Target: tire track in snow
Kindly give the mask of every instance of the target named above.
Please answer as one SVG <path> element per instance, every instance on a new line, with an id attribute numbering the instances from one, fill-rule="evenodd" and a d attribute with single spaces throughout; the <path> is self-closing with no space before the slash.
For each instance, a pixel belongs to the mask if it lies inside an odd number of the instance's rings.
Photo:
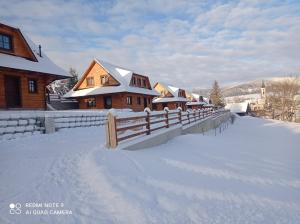
<path id="1" fill-rule="evenodd" d="M 300 205 L 296 203 L 289 202 L 285 202 L 264 197 L 261 197 L 254 194 L 248 194 L 228 192 L 221 192 L 204 189 L 199 188 L 191 187 L 184 185 L 174 183 L 167 181 L 163 181 L 149 178 L 146 183 L 153 187 L 157 188 L 166 192 L 167 193 L 171 193 L 176 195 L 180 195 L 192 200 L 196 198 L 200 200 L 212 200 L 223 201 L 228 203 L 241 204 L 239 205 L 247 204 L 257 206 L 264 208 L 284 209 L 287 211 L 293 210 L 298 214 L 300 219 Z"/>
<path id="2" fill-rule="evenodd" d="M 98 201 L 104 206 L 106 210 L 105 215 L 110 214 L 110 217 L 114 223 L 134 223 L 141 224 L 146 222 L 143 212 L 137 207 L 131 204 L 124 198 L 120 192 L 115 191 L 113 186 L 109 182 L 103 173 L 103 170 L 96 164 L 95 160 L 96 152 L 100 153 L 95 150 L 87 155 L 80 163 L 80 177 L 87 183 L 91 190 L 97 198 L 93 199 Z"/>
<path id="3" fill-rule="evenodd" d="M 164 162 L 168 165 L 184 170 L 191 172 L 197 173 L 202 175 L 209 176 L 226 179 L 231 180 L 229 179 L 237 180 L 242 182 L 260 185 L 278 185 L 284 187 L 289 187 L 293 188 L 300 189 L 300 180 L 295 180 L 291 181 L 285 180 L 274 180 L 266 178 L 263 178 L 255 176 L 247 176 L 235 173 L 230 171 L 212 168 L 203 166 L 195 165 L 175 160 L 167 159 L 163 159 Z"/>

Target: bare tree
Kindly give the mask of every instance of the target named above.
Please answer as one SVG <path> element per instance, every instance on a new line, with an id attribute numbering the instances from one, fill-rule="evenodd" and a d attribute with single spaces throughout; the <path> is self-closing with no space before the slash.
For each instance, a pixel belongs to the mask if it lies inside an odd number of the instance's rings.
<path id="1" fill-rule="evenodd" d="M 74 87 L 78 80 L 78 75 L 77 71 L 73 68 L 70 68 L 69 71 L 69 75 L 70 73 L 71 77 L 67 79 L 57 80 L 51 83 L 47 88 L 49 92 L 49 93 L 54 94 L 63 95 L 65 94 Z"/>
<path id="2" fill-rule="evenodd" d="M 284 79 L 279 81 L 274 82 L 270 85 L 268 89 L 267 106 L 268 110 L 273 113 L 272 114 L 273 118 L 277 116 L 280 120 L 291 120 L 293 116 L 294 111 L 293 111 L 296 106 L 295 104 L 294 97 L 300 90 L 300 81 L 299 77 L 288 77 Z"/>
<path id="3" fill-rule="evenodd" d="M 68 85 L 67 83 L 68 90 L 72 89 L 76 84 L 78 81 L 78 75 L 77 71 L 73 68 L 72 67 L 69 69 L 69 73 L 72 77 L 68 79 Z"/>

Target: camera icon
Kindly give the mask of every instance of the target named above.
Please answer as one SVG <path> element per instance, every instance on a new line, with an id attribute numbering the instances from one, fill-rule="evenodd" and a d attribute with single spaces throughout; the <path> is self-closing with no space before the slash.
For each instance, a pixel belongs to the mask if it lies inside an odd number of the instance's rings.
<path id="1" fill-rule="evenodd" d="M 9 205 L 9 209 L 10 207 L 9 213 L 12 214 L 20 214 L 22 213 L 21 208 L 21 204 L 19 203 L 14 203 L 16 204 L 12 203 L 10 204 Z"/>

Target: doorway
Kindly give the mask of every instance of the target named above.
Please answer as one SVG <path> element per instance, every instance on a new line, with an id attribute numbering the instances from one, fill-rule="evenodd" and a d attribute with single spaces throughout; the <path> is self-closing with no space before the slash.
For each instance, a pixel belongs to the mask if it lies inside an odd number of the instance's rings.
<path id="1" fill-rule="evenodd" d="M 5 89 L 6 107 L 9 108 L 14 108 L 21 107 L 21 103 L 20 84 L 20 78 L 16 76 L 5 76 Z"/>
<path id="2" fill-rule="evenodd" d="M 148 98 L 144 97 L 144 108 L 148 107 L 147 106 L 147 99 Z"/>
<path id="3" fill-rule="evenodd" d="M 110 96 L 104 96 L 104 108 L 107 109 L 111 109 L 112 107 L 112 97 Z"/>

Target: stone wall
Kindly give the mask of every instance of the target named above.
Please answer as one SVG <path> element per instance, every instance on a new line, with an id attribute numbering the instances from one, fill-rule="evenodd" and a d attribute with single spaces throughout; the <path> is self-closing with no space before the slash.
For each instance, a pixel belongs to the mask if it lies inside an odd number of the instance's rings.
<path id="1" fill-rule="evenodd" d="M 38 134 L 52 133 L 61 129 L 68 128 L 84 127 L 97 126 L 102 126 L 106 124 L 106 112 L 96 111 L 83 111 L 77 110 L 79 111 L 4 111 L 0 112 L 0 140 L 6 140 Z"/>

